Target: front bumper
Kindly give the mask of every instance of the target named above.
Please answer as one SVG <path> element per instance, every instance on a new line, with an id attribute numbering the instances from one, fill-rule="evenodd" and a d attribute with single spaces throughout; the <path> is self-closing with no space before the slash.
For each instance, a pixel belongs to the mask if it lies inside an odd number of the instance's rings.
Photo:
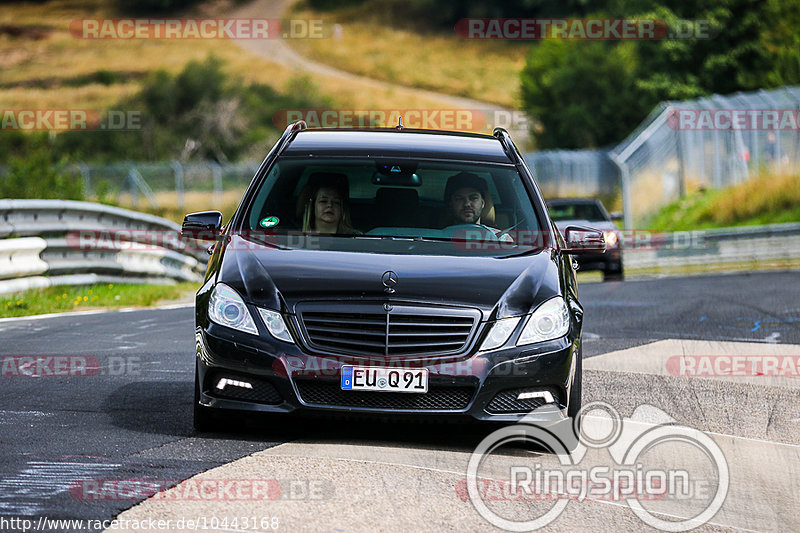
<path id="1" fill-rule="evenodd" d="M 556 422 L 566 417 L 575 359 L 579 351 L 579 341 L 573 333 L 561 339 L 524 347 L 515 347 L 456 357 L 442 357 L 416 361 L 391 361 L 378 357 L 336 357 L 304 353 L 297 345 L 241 333 L 209 322 L 207 328 L 197 328 L 198 379 L 201 405 L 211 408 L 270 413 L 371 414 L 428 417 L 442 416 L 485 421 L 516 422 L 526 416 L 533 421 Z M 429 391 L 425 394 L 387 392 L 342 391 L 340 387 L 341 367 L 345 365 L 423 367 L 429 370 Z M 516 400 L 519 392 L 548 391 L 555 401 L 547 405 L 543 399 Z M 222 391 L 218 387 L 221 379 L 250 384 L 250 388 L 225 385 Z"/>

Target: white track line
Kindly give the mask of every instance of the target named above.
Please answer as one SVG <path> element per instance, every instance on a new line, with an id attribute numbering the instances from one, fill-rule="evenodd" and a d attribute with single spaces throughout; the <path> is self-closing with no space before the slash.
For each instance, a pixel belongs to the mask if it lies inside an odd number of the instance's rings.
<path id="1" fill-rule="evenodd" d="M 20 321 L 28 321 L 73 316 L 83 316 L 110 313 L 120 313 L 150 310 L 164 310 L 194 307 L 194 302 L 189 303 L 183 303 L 152 307 L 132 307 L 113 310 L 108 310 L 104 309 L 45 314 L 16 317 L 0 318 L 0 323 Z"/>

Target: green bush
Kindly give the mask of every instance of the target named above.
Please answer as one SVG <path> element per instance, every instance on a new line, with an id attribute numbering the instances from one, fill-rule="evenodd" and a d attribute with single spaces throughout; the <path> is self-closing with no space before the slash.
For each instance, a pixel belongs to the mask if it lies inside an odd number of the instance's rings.
<path id="1" fill-rule="evenodd" d="M 284 94 L 267 85 L 258 83 L 246 84 L 240 79 L 224 72 L 222 62 L 212 56 L 203 61 L 192 61 L 180 72 L 174 75 L 164 71 L 153 72 L 145 81 L 141 91 L 134 97 L 113 107 L 140 112 L 141 128 L 136 130 L 114 131 L 105 130 L 64 132 L 56 137 L 54 147 L 57 152 L 79 160 L 108 161 L 131 160 L 215 160 L 222 163 L 248 157 L 263 157 L 264 149 L 281 134 L 272 117 L 281 110 L 330 107 L 330 101 L 319 94 L 315 85 L 307 78 L 295 78 Z"/>
<path id="2" fill-rule="evenodd" d="M 66 167 L 67 163 L 66 159 L 54 160 L 50 149 L 46 146 L 38 146 L 26 151 L 25 155 L 11 156 L 6 163 L 5 174 L 0 177 L 0 197 L 7 198 L 65 199 L 78 200 L 84 199 L 84 192 L 80 175 L 74 172 L 70 172 Z"/>
<path id="3" fill-rule="evenodd" d="M 708 35 L 655 40 L 593 42 L 589 41 L 539 42 L 533 44 L 521 76 L 524 109 L 538 119 L 541 127 L 532 133 L 540 147 L 589 148 L 619 142 L 638 125 L 658 102 L 665 100 L 681 100 L 711 95 L 770 88 L 800 83 L 800 41 L 797 36 L 797 25 L 800 21 L 800 3 L 795 0 L 728 0 L 711 4 L 702 0 L 609 0 L 598 4 L 583 4 L 594 11 L 588 16 L 635 19 L 653 19 L 665 21 L 670 28 L 683 27 L 693 21 L 708 22 Z M 559 17 L 582 16 L 578 2 L 560 5 Z"/>
<path id="4" fill-rule="evenodd" d="M 623 138 L 656 102 L 648 101 L 636 85 L 637 59 L 632 43 L 585 42 L 561 40 L 548 40 L 532 48 L 521 76 L 521 90 L 524 108 L 539 120 L 544 127 L 541 131 L 534 131 L 538 147 L 543 149 L 554 148 L 572 149 L 604 146 Z"/>

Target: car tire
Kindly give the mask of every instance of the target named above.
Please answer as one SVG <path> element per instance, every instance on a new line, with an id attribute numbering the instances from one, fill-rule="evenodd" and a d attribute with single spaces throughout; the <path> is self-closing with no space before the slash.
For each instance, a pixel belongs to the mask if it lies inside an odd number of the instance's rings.
<path id="1" fill-rule="evenodd" d="M 199 363 L 196 363 L 194 395 L 193 412 L 193 426 L 196 432 L 214 432 L 221 429 L 221 423 L 215 416 L 211 409 L 200 404 L 200 394 Z"/>
<path id="2" fill-rule="evenodd" d="M 603 281 L 624 281 L 624 273 L 622 269 L 621 264 L 617 269 L 612 271 L 610 270 L 603 270 Z"/>

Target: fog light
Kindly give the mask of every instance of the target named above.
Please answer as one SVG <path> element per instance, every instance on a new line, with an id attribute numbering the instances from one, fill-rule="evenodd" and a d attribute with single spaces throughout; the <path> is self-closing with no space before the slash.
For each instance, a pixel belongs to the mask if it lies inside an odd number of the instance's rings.
<path id="1" fill-rule="evenodd" d="M 227 385 L 248 389 L 253 389 L 252 385 L 248 382 L 234 380 L 226 378 L 221 378 L 216 386 L 216 388 L 221 391 L 224 390 Z"/>
<path id="2" fill-rule="evenodd" d="M 517 397 L 517 401 L 533 399 L 542 399 L 546 403 L 554 403 L 555 401 L 551 392 L 547 391 L 533 391 L 529 392 L 524 392 L 520 393 Z"/>

